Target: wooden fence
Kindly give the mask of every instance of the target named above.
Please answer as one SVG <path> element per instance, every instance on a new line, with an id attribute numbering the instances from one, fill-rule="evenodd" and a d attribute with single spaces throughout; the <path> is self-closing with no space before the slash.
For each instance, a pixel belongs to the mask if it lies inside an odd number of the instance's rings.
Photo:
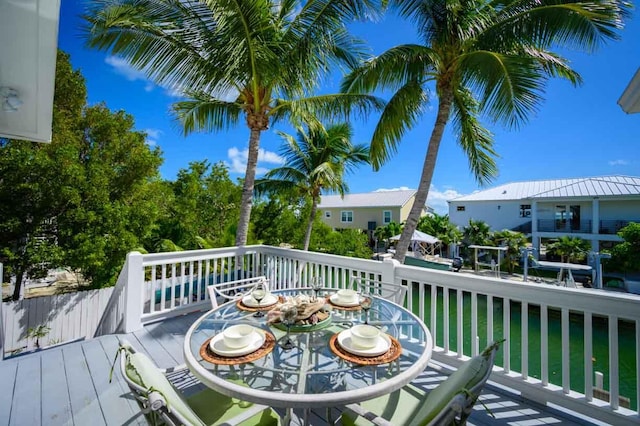
<path id="1" fill-rule="evenodd" d="M 0 333 L 0 338 L 4 337 L 1 345 L 2 351 L 0 358 L 36 349 L 36 339 L 27 337 L 29 328 L 35 328 L 41 325 L 50 328 L 45 336 L 39 338 L 39 347 L 46 347 L 75 340 L 94 337 L 97 329 L 114 288 L 109 288 L 26 299 L 15 302 L 5 302 L 0 309 L 0 325 L 3 329 Z"/>

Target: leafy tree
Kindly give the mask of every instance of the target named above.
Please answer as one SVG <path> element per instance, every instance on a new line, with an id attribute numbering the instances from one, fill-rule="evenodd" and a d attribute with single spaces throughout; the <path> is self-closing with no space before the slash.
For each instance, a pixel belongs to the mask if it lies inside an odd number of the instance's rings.
<path id="1" fill-rule="evenodd" d="M 325 224 L 319 221 L 316 225 L 314 235 L 311 241 L 311 250 L 334 254 L 344 256 L 354 257 L 370 259 L 372 255 L 372 251 L 368 244 L 368 236 L 362 230 L 354 229 L 332 230 Z"/>
<path id="2" fill-rule="evenodd" d="M 518 267 L 521 256 L 521 249 L 525 247 L 528 241 L 524 234 L 506 229 L 504 230 L 494 232 L 491 237 L 493 245 L 498 246 L 506 247 L 507 249 L 504 255 L 503 263 L 506 264 L 508 272 L 512 275 L 517 265 Z"/>
<path id="3" fill-rule="evenodd" d="M 573 262 L 585 260 L 587 254 L 591 247 L 589 241 L 577 237 L 563 236 L 558 239 L 558 240 L 547 245 L 547 253 L 560 256 L 562 262 Z"/>
<path id="4" fill-rule="evenodd" d="M 168 183 L 171 190 L 171 202 L 161 220 L 155 241 L 151 244 L 158 248 L 158 241 L 169 240 L 176 245 L 185 249 L 191 249 L 221 246 L 226 237 L 226 231 L 230 225 L 238 221 L 238 209 L 240 202 L 241 188 L 230 179 L 227 167 L 222 163 L 210 164 L 206 161 L 190 162 L 188 169 L 180 169 L 175 182 Z M 163 252 L 168 248 L 165 241 Z"/>
<path id="5" fill-rule="evenodd" d="M 402 231 L 402 225 L 392 221 L 384 226 L 378 226 L 374 232 L 374 236 L 379 240 L 385 241 L 385 247 L 388 247 L 390 238 L 396 235 L 399 235 Z"/>
<path id="6" fill-rule="evenodd" d="M 614 246 L 611 251 L 612 258 L 606 263 L 611 267 L 626 272 L 640 272 L 640 223 L 633 222 L 622 228 L 617 234 L 625 241 Z"/>
<path id="7" fill-rule="evenodd" d="M 365 145 L 353 145 L 351 141 L 352 131 L 351 126 L 345 123 L 330 126 L 326 130 L 320 127 L 312 128 L 306 132 L 302 129 L 298 129 L 298 140 L 289 134 L 278 132 L 287 141 L 280 153 L 285 159 L 285 166 L 273 169 L 266 173 L 264 178 L 256 182 L 256 189 L 258 193 L 293 192 L 296 196 L 310 198 L 311 208 L 308 218 L 303 244 L 303 250 L 308 250 L 314 221 L 316 217 L 318 203 L 322 192 L 336 192 L 343 196 L 348 190 L 348 186 L 344 178 L 345 174 L 353 171 L 358 164 L 368 163 L 369 150 Z"/>
<path id="8" fill-rule="evenodd" d="M 297 204 L 292 204 L 289 197 L 285 194 L 273 194 L 266 200 L 262 199 L 258 199 L 255 206 L 255 214 L 252 215 L 252 222 L 254 237 L 260 242 L 264 244 L 276 246 L 283 244 L 289 244 L 293 246 L 300 246 L 299 242 L 303 239 L 302 228 L 303 230 L 303 221 L 299 213 L 301 206 Z"/>
<path id="9" fill-rule="evenodd" d="M 445 253 L 451 244 L 456 244 L 462 240 L 462 233 L 454 223 L 450 222 L 448 214 L 440 215 L 434 213 L 433 215 L 426 215 L 421 217 L 417 225 L 417 229 L 439 239 L 442 243 Z"/>
<path id="10" fill-rule="evenodd" d="M 8 140 L 0 146 L 0 237 L 0 252 L 9 272 L 17 276 L 13 298 L 18 299 L 23 276 L 37 278 L 45 275 L 48 268 L 63 266 L 78 270 L 96 286 L 112 284 L 120 270 L 127 251 L 140 246 L 140 240 L 149 234 L 157 216 L 158 194 L 154 189 L 161 160 L 159 149 L 150 150 L 142 133 L 134 131 L 132 117 L 123 112 L 112 113 L 103 104 L 86 108 L 86 90 L 81 73 L 73 70 L 67 54 L 59 52 L 57 58 L 52 140 L 51 144 L 38 144 L 22 141 Z"/>
<path id="11" fill-rule="evenodd" d="M 354 106 L 365 112 L 382 104 L 374 98 L 354 95 L 326 95 L 310 97 L 323 75 L 334 65 L 355 66 L 363 57 L 362 44 L 347 33 L 346 22 L 374 12 L 375 0 L 332 0 L 286 1 L 251 0 L 225 1 L 117 0 L 95 0 L 85 18 L 88 45 L 120 56 L 157 83 L 184 90 L 188 100 L 174 103 L 173 110 L 183 124 L 185 133 L 197 130 L 222 130 L 237 124 L 242 114 L 250 131 L 247 166 L 244 181 L 236 239 L 236 245 L 245 245 L 248 236 L 260 136 L 274 122 L 284 118 L 329 119 L 349 115 Z"/>
<path id="12" fill-rule="evenodd" d="M 568 47 L 594 51 L 604 40 L 616 38 L 630 4 L 620 1 L 576 2 L 572 0 L 543 0 L 534 2 L 471 0 L 435 0 L 431 1 L 389 0 L 390 5 L 416 24 L 422 43 L 397 46 L 366 62 L 346 78 L 342 86 L 343 91 L 350 93 L 364 93 L 386 88 L 395 91 L 380 117 L 371 142 L 371 152 L 374 168 L 378 168 L 397 150 L 398 144 L 406 130 L 416 124 L 430 98 L 427 84 L 433 84 L 437 102 L 435 124 L 431 133 L 417 193 L 397 248 L 396 258 L 402 262 L 428 196 L 439 149 L 446 125 L 452 119 L 459 144 L 468 157 L 470 168 L 478 183 L 485 184 L 497 174 L 492 134 L 478 121 L 482 113 L 494 121 L 517 127 L 525 123 L 543 100 L 546 80 L 560 76 L 575 85 L 581 82 L 580 76 L 569 67 L 567 60 L 551 50 Z"/>

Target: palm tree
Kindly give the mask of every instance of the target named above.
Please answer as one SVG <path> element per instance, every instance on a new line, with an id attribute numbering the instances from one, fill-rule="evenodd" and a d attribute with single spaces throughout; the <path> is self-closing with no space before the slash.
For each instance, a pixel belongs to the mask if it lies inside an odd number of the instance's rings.
<path id="1" fill-rule="evenodd" d="M 250 131 L 247 165 L 243 186 L 236 245 L 245 245 L 247 238 L 261 134 L 275 121 L 283 119 L 333 119 L 349 115 L 354 108 L 363 113 L 382 106 L 382 102 L 372 96 L 334 95 L 310 96 L 323 75 L 336 64 L 352 68 L 363 58 L 363 44 L 348 34 L 345 26 L 348 21 L 369 16 L 375 9 L 377 0 L 311 0 L 307 1 L 241 0 L 229 1 L 199 0 L 97 0 L 90 3 L 85 31 L 88 45 L 120 56 L 157 83 L 183 92 L 188 99 L 174 104 L 173 111 L 183 125 L 184 132 L 222 130 L 237 124 L 243 114 Z"/>
<path id="2" fill-rule="evenodd" d="M 297 195 L 311 198 L 311 209 L 304 238 L 303 249 L 308 250 L 313 224 L 322 192 L 336 192 L 343 196 L 348 190 L 348 186 L 344 178 L 345 173 L 349 173 L 359 164 L 368 163 L 369 155 L 369 149 L 364 145 L 353 145 L 351 141 L 352 130 L 349 124 L 337 124 L 324 129 L 317 127 L 311 128 L 306 132 L 299 128 L 297 141 L 293 136 L 280 132 L 286 143 L 280 154 L 285 158 L 285 166 L 273 169 L 266 174 L 264 178 L 256 182 L 257 193 L 270 192 L 294 191 Z"/>
<path id="3" fill-rule="evenodd" d="M 562 262 L 570 262 L 581 261 L 585 259 L 587 254 L 591 247 L 589 241 L 577 237 L 563 236 L 556 241 L 546 246 L 548 253 L 552 253 L 560 256 Z"/>
<path id="4" fill-rule="evenodd" d="M 493 244 L 496 246 L 502 246 L 508 248 L 504 254 L 504 261 L 507 265 L 507 269 L 510 274 L 514 273 L 515 266 L 517 266 L 522 256 L 521 251 L 527 245 L 527 239 L 524 234 L 506 229 L 494 232 L 492 236 Z"/>
<path id="5" fill-rule="evenodd" d="M 481 114 L 512 127 L 517 127 L 525 123 L 530 114 L 536 110 L 543 98 L 546 81 L 553 77 L 563 77 L 575 85 L 581 82 L 580 76 L 570 68 L 566 59 L 554 52 L 552 48 L 577 47 L 591 52 L 605 40 L 618 37 L 616 31 L 622 27 L 622 18 L 628 14 L 628 4 L 615 0 L 580 2 L 573 0 L 540 0 L 536 2 L 472 0 L 389 0 L 390 5 L 416 24 L 423 43 L 396 46 L 367 62 L 348 76 L 342 84 L 342 91 L 349 93 L 367 93 L 383 88 L 395 91 L 382 113 L 373 135 L 371 145 L 372 164 L 376 170 L 394 153 L 404 132 L 415 124 L 429 101 L 428 84 L 433 84 L 437 100 L 436 119 L 430 138 L 417 193 L 397 248 L 396 259 L 403 261 L 413 233 L 428 196 L 439 148 L 446 125 L 452 119 L 459 145 L 467 155 L 472 173 L 480 184 L 485 184 L 497 174 L 492 134 L 478 121 Z"/>
<path id="6" fill-rule="evenodd" d="M 444 247 L 446 253 L 447 252 L 451 244 L 456 244 L 462 240 L 462 233 L 455 224 L 451 222 L 447 214 L 441 215 L 434 213 L 433 215 L 429 214 L 421 217 L 418 222 L 417 229 L 439 239 Z"/>

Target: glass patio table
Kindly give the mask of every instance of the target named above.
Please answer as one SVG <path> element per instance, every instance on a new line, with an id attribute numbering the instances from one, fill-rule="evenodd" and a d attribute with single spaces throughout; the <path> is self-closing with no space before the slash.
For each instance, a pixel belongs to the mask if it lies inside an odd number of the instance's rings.
<path id="1" fill-rule="evenodd" d="M 364 313 L 354 307 L 349 310 L 333 307 L 327 327 L 303 332 L 291 332 L 290 336 L 295 345 L 293 349 L 285 350 L 276 343 L 285 336 L 285 331 L 273 325 L 267 325 L 266 317 L 255 318 L 252 312 L 243 310 L 235 300 L 208 312 L 195 321 L 186 334 L 184 346 L 185 362 L 192 373 L 207 386 L 228 396 L 273 407 L 310 409 L 331 407 L 360 402 L 393 392 L 411 381 L 425 369 L 432 353 L 433 343 L 431 333 L 422 321 L 406 309 L 389 301 L 374 296 L 372 308 L 369 312 L 369 323 L 376 326 L 394 338 L 401 348 L 399 357 L 395 361 L 372 365 L 363 365 L 340 356 L 330 347 L 330 339 L 338 333 L 364 321 Z M 272 350 L 260 358 L 246 362 L 228 365 L 213 363 L 204 358 L 201 351 L 207 341 L 233 324 L 250 324 L 272 334 L 276 342 Z M 273 291 L 274 295 L 295 295 L 301 293 L 312 294 L 311 290 L 304 289 Z"/>

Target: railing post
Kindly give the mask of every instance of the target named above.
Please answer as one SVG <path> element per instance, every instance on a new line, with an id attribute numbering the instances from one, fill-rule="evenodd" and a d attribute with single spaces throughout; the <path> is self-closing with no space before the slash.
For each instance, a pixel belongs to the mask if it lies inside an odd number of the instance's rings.
<path id="1" fill-rule="evenodd" d="M 3 302 L 0 297 L 0 360 L 1 362 L 4 358 L 4 333 L 3 312 Z M 0 263 L 0 285 L 3 281 L 3 265 L 4 264 Z"/>
<path id="2" fill-rule="evenodd" d="M 144 282 L 144 274 L 142 262 L 143 261 L 142 254 L 136 251 L 128 253 L 126 264 L 127 270 L 125 288 L 125 306 L 124 331 L 128 333 L 142 329 L 141 315 L 142 317 L 142 293 Z"/>
<path id="3" fill-rule="evenodd" d="M 382 268 L 382 282 L 391 283 L 395 283 L 395 270 L 397 266 L 401 265 L 400 262 L 394 259 L 385 258 L 382 263 L 383 267 Z"/>

